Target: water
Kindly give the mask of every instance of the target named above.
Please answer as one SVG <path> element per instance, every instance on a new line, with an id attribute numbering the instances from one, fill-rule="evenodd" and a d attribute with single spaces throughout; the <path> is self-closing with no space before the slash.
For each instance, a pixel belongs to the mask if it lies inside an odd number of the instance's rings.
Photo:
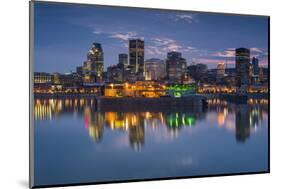
<path id="1" fill-rule="evenodd" d="M 207 175 L 268 171 L 268 100 L 250 100 L 248 105 L 235 105 L 216 99 L 210 100 L 208 109 L 204 112 L 171 112 L 162 110 L 158 112 L 96 112 L 93 100 L 77 99 L 66 99 L 60 100 L 50 99 L 40 100 L 36 99 L 34 105 L 35 161 L 35 185 L 46 185 L 112 181 L 125 180 Z"/>

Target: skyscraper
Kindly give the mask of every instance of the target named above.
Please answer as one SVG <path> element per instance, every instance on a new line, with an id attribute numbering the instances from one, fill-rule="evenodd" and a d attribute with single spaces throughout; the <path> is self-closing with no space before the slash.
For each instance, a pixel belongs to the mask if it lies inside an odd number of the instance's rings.
<path id="1" fill-rule="evenodd" d="M 182 76 L 185 74 L 186 68 L 186 61 L 183 57 L 182 59 L 182 54 L 179 52 L 172 51 L 174 52 L 169 52 L 167 53 L 166 66 L 167 76 L 169 80 L 169 81 L 173 82 L 177 82 L 181 80 Z"/>
<path id="2" fill-rule="evenodd" d="M 131 68 L 134 73 L 141 77 L 144 77 L 144 41 L 140 39 L 132 39 L 130 40 L 129 41 L 129 63 Z"/>
<path id="3" fill-rule="evenodd" d="M 216 77 L 217 81 L 221 81 L 222 77 L 223 78 L 225 74 L 225 66 L 224 62 L 219 62 L 217 66 L 217 73 Z"/>
<path id="4" fill-rule="evenodd" d="M 252 58 L 253 71 L 254 75 L 258 75 L 259 73 L 259 59 L 255 57 Z"/>
<path id="5" fill-rule="evenodd" d="M 154 58 L 153 58 L 145 61 L 145 80 L 159 80 L 163 79 L 166 75 L 166 68 L 163 60 L 158 59 Z"/>
<path id="6" fill-rule="evenodd" d="M 127 68 L 129 63 L 128 60 L 128 54 L 119 54 L 118 57 L 118 65 L 123 68 L 126 69 Z"/>
<path id="7" fill-rule="evenodd" d="M 236 69 L 236 78 L 237 86 L 239 87 L 243 85 L 248 85 L 250 82 L 250 50 L 246 48 L 239 48 L 237 49 L 236 50 L 236 61 L 235 65 Z"/>
<path id="8" fill-rule="evenodd" d="M 104 68 L 104 62 L 103 51 L 102 47 L 100 43 L 93 43 L 92 46 L 87 55 L 87 60 L 85 64 L 83 65 L 87 66 L 87 68 L 88 70 L 93 72 L 96 76 L 96 77 L 101 78 Z"/>

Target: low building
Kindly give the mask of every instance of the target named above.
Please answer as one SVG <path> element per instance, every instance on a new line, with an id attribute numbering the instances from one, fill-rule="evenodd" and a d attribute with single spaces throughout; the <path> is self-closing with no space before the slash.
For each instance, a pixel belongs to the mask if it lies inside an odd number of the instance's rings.
<path id="1" fill-rule="evenodd" d="M 158 83 L 153 81 L 138 81 L 134 83 L 107 83 L 105 86 L 105 91 L 104 93 L 106 97 L 146 97 L 150 98 L 159 97 L 166 95 L 166 86 L 163 84 Z"/>
<path id="2" fill-rule="evenodd" d="M 65 86 L 81 86 L 82 84 L 82 77 L 76 73 L 72 73 L 62 74 L 56 73 L 53 75 L 54 79 L 54 84 L 57 84 Z"/>
<path id="3" fill-rule="evenodd" d="M 192 83 L 188 84 L 172 84 L 167 87 L 167 91 L 169 96 L 174 97 L 182 97 L 188 95 L 197 93 L 196 92 L 196 85 L 195 83 Z"/>
<path id="4" fill-rule="evenodd" d="M 114 65 L 113 66 L 109 66 L 107 69 L 107 81 L 110 82 L 122 82 L 123 80 L 124 75 L 123 73 L 123 69 L 118 66 Z"/>
<path id="5" fill-rule="evenodd" d="M 42 72 L 34 72 L 34 84 L 51 84 L 53 80 L 53 78 L 51 74 L 50 73 Z"/>

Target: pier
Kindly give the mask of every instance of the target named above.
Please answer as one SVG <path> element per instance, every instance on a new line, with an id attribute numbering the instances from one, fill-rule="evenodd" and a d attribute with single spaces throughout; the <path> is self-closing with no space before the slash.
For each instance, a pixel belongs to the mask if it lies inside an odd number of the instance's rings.
<path id="1" fill-rule="evenodd" d="M 202 111 L 204 107 L 206 104 L 206 98 L 200 95 L 192 95 L 188 96 L 179 98 L 169 97 L 154 98 L 134 97 L 135 98 L 129 97 L 122 97 L 118 98 L 106 97 L 99 97 L 95 100 L 97 100 L 97 107 L 98 111 L 118 111 L 122 110 L 133 111 L 154 111 L 177 110 L 191 110 Z"/>

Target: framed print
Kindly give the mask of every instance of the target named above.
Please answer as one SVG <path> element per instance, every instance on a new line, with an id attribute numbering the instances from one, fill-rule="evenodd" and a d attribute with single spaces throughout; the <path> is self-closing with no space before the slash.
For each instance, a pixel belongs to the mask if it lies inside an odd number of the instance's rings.
<path id="1" fill-rule="evenodd" d="M 124 182 L 246 174 L 269 173 L 269 51 L 269 16 L 187 11 L 84 4 L 31 1 L 30 6 L 30 188 Z"/>

